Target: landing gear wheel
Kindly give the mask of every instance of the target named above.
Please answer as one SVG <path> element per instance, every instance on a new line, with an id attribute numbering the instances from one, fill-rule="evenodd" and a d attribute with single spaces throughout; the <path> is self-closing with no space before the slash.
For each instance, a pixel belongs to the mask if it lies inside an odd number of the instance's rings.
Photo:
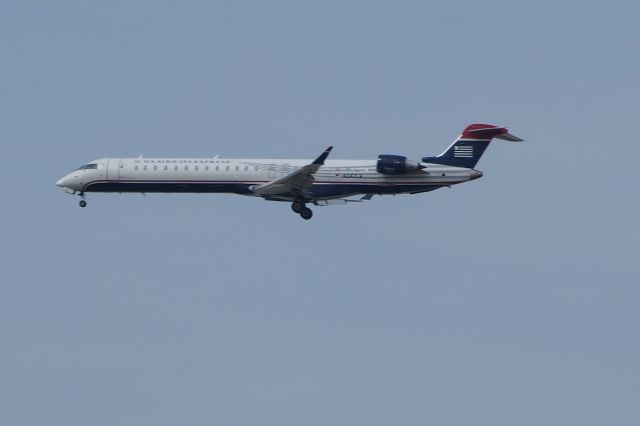
<path id="1" fill-rule="evenodd" d="M 306 220 L 308 220 L 312 218 L 313 214 L 312 210 L 306 207 L 304 207 L 299 213 L 302 218 Z"/>
<path id="2" fill-rule="evenodd" d="M 299 214 L 305 208 L 305 204 L 302 202 L 296 201 L 292 203 L 291 207 L 294 212 Z"/>
<path id="3" fill-rule="evenodd" d="M 87 206 L 87 202 L 85 200 L 81 200 L 79 203 L 79 206 L 83 208 Z"/>

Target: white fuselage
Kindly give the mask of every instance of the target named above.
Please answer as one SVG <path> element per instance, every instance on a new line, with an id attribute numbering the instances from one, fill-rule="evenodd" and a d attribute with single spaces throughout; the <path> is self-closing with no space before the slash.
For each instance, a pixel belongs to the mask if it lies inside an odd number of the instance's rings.
<path id="1" fill-rule="evenodd" d="M 284 177 L 309 164 L 311 160 L 291 159 L 156 158 L 107 158 L 94 161 L 70 173 L 58 181 L 57 185 L 70 192 L 83 194 L 87 192 L 132 192 L 147 193 L 152 192 L 175 193 L 233 193 L 245 195 L 254 195 L 252 188 Z M 376 168 L 376 160 L 327 160 L 313 176 L 312 192 L 313 198 L 307 201 L 326 200 L 361 194 L 392 194 L 424 192 L 478 178 L 483 174 L 472 169 L 424 163 L 424 169 L 396 175 L 379 173 Z M 272 197 L 275 200 L 292 201 L 291 197 Z"/>

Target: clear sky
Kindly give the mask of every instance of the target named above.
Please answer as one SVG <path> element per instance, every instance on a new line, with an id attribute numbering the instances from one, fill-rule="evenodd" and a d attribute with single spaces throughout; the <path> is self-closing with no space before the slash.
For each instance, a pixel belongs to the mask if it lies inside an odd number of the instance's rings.
<path id="1" fill-rule="evenodd" d="M 640 152 L 636 135 L 640 78 L 640 7 L 633 1 L 180 1 L 26 1 L 0 2 L 0 131 L 3 191 L 0 215 L 0 425 L 277 425 L 640 425 L 639 255 L 640 243 L 637 165 Z M 229 195 L 91 195 L 84 210 L 54 182 L 75 167 L 99 157 L 138 156 L 314 157 L 331 144 L 334 158 L 373 158 L 386 152 L 420 158 L 439 153 L 471 122 L 505 125 L 527 143 L 493 143 L 477 167 L 486 173 L 480 180 L 422 195 L 375 198 L 359 205 L 318 208 L 309 223 L 293 215 L 288 205 Z"/>

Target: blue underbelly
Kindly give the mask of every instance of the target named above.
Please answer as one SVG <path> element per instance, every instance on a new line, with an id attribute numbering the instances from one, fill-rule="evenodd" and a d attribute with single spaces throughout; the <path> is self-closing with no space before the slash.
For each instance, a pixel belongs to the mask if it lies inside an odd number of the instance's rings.
<path id="1" fill-rule="evenodd" d="M 231 193 L 245 195 L 252 195 L 250 187 L 260 183 L 256 182 L 233 182 L 197 181 L 185 182 L 149 181 L 99 181 L 90 183 L 85 187 L 84 192 L 108 192 L 159 193 Z M 403 185 L 381 185 L 373 183 L 334 183 L 326 184 L 320 183 L 312 185 L 310 192 L 314 198 L 333 198 L 358 194 L 391 194 L 424 192 L 434 190 L 444 185 L 440 183 Z"/>

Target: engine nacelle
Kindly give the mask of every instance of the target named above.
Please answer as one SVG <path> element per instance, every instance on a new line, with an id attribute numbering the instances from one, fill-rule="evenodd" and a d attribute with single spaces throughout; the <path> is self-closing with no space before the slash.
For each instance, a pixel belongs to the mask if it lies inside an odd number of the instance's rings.
<path id="1" fill-rule="evenodd" d="M 415 161 L 409 160 L 404 156 L 394 155 L 379 155 L 377 162 L 377 172 L 384 174 L 403 174 L 408 172 L 422 170 L 420 169 L 426 168 Z"/>

